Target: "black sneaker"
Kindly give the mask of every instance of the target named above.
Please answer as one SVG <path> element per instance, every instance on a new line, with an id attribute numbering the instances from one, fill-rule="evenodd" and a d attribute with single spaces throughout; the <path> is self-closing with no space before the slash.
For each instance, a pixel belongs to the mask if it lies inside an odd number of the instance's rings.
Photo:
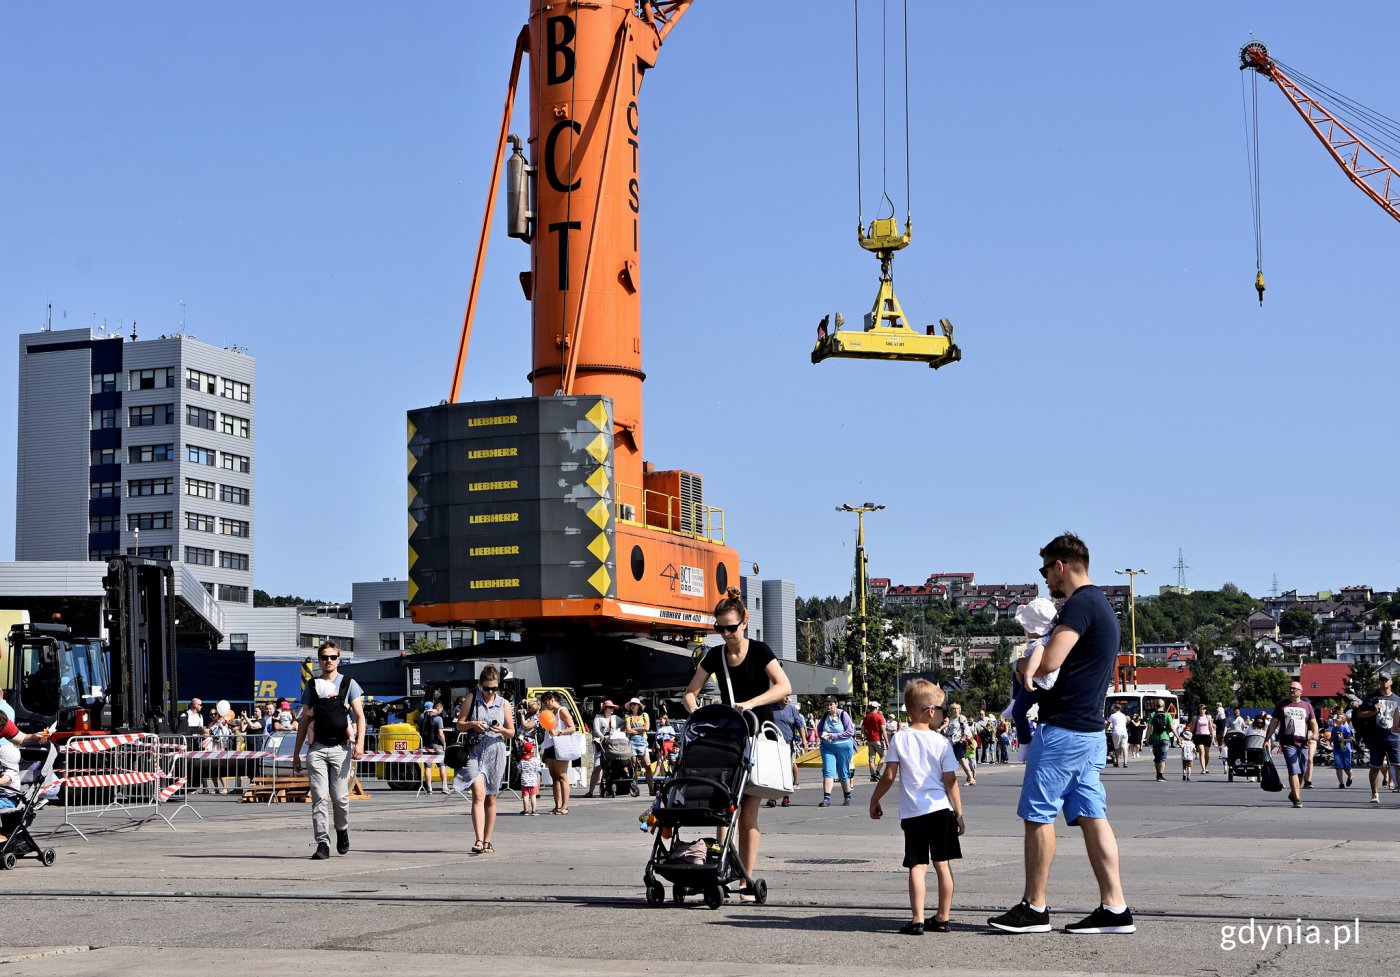
<path id="1" fill-rule="evenodd" d="M 1012 933 L 1026 933 L 1047 932 L 1051 930 L 1048 909 L 1038 912 L 1034 911 L 1026 900 L 1023 900 L 1004 914 L 988 919 L 988 925 L 995 929 Z"/>
<path id="2" fill-rule="evenodd" d="M 1304 789 L 1313 789 L 1313 785 L 1311 781 L 1307 779 L 1303 785 Z"/>
<path id="3" fill-rule="evenodd" d="M 1156 781 L 1161 782 L 1165 782 L 1166 779 L 1164 774 L 1158 773 L 1156 776 Z"/>
<path id="4" fill-rule="evenodd" d="M 1101 905 L 1081 921 L 1065 926 L 1064 932 L 1074 934 L 1129 934 L 1137 932 L 1130 909 L 1120 913 L 1111 912 Z"/>
<path id="5" fill-rule="evenodd" d="M 350 850 L 350 843 L 348 830 L 337 830 L 337 852 L 341 855 L 347 854 Z"/>
<path id="6" fill-rule="evenodd" d="M 903 935 L 918 936 L 924 935 L 926 925 L 922 922 L 910 922 L 899 928 L 898 932 Z"/>
<path id="7" fill-rule="evenodd" d="M 325 860 L 330 858 L 329 846 L 325 843 L 319 843 L 316 849 L 312 856 L 310 856 L 311 860 Z"/>

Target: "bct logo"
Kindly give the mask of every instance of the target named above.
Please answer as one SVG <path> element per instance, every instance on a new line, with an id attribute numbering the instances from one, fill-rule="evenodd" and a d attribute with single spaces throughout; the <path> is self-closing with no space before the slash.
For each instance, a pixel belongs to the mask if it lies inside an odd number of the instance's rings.
<path id="1" fill-rule="evenodd" d="M 680 575 L 679 580 L 681 593 L 690 596 L 703 597 L 705 593 L 704 580 L 704 568 L 684 566 L 680 566 Z"/>

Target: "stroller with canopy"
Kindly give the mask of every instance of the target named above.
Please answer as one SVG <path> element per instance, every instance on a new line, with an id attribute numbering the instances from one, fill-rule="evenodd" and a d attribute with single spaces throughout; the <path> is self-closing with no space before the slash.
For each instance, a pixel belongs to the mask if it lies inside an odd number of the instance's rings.
<path id="1" fill-rule="evenodd" d="M 56 851 L 50 847 L 41 847 L 29 830 L 36 815 L 48 802 L 48 795 L 57 784 L 53 770 L 58 751 L 51 743 L 45 760 L 32 762 L 23 770 L 18 788 L 0 787 L 0 796 L 16 806 L 0 809 L 0 832 L 6 836 L 0 847 L 0 870 L 14 869 L 18 857 L 37 857 L 44 867 L 52 866 L 56 860 Z"/>
<path id="2" fill-rule="evenodd" d="M 1264 733 L 1260 730 L 1251 729 L 1246 731 L 1231 731 L 1225 735 L 1227 781 L 1232 782 L 1238 776 L 1243 777 L 1247 780 L 1261 778 L 1262 768 L 1267 761 Z"/>
<path id="3" fill-rule="evenodd" d="M 602 771 L 600 789 L 604 797 L 618 796 L 619 792 L 630 792 L 631 796 L 638 796 L 641 791 L 636 781 L 636 769 L 631 743 L 628 737 L 620 731 L 615 731 L 602 739 L 601 766 Z"/>
<path id="4" fill-rule="evenodd" d="M 737 853 L 738 813 L 750 778 L 752 741 L 758 731 L 755 714 L 716 703 L 694 711 L 685 728 L 680 759 L 672 776 L 660 785 L 650 820 L 654 832 L 652 851 L 643 876 L 648 905 L 659 906 L 666 900 L 664 880 L 672 883 L 673 900 L 680 905 L 688 895 L 703 894 L 705 906 L 716 910 L 723 902 L 729 885 L 737 882 L 761 904 L 767 901 L 766 881 L 748 876 Z M 714 835 L 684 841 L 683 828 Z"/>

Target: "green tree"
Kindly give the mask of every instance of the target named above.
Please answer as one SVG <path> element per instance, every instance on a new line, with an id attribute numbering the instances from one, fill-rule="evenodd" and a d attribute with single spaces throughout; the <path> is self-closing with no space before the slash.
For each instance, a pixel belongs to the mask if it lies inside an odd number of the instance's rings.
<path id="1" fill-rule="evenodd" d="M 407 649 L 408 654 L 419 654 L 442 650 L 448 647 L 447 643 L 437 640 L 428 638 L 425 634 L 421 634 Z"/>
<path id="2" fill-rule="evenodd" d="M 1280 631 L 1285 634 L 1291 634 L 1305 636 L 1311 639 L 1316 636 L 1318 629 L 1318 623 L 1316 617 L 1303 607 L 1289 607 L 1281 616 L 1279 623 Z"/>
<path id="3" fill-rule="evenodd" d="M 1289 680 L 1287 675 L 1281 670 L 1265 666 L 1257 666 L 1249 669 L 1241 678 L 1238 692 L 1241 705 L 1245 707 L 1272 707 L 1285 698 Z"/>
<path id="4" fill-rule="evenodd" d="M 1390 620 L 1386 619 L 1381 623 L 1379 643 L 1380 657 L 1382 661 L 1388 660 L 1392 656 L 1393 648 L 1393 635 L 1392 624 Z"/>
<path id="5" fill-rule="evenodd" d="M 260 589 L 255 588 L 253 594 L 253 604 L 254 608 L 270 607 L 319 606 L 328 602 L 289 595 L 275 597 Z"/>
<path id="6" fill-rule="evenodd" d="M 1193 664 L 1191 677 L 1186 681 L 1183 691 L 1186 698 L 1192 705 L 1204 703 L 1213 710 L 1215 702 L 1233 703 L 1235 694 L 1233 684 L 1233 678 L 1229 670 L 1210 652 L 1200 653 L 1198 648 L 1198 660 Z"/>

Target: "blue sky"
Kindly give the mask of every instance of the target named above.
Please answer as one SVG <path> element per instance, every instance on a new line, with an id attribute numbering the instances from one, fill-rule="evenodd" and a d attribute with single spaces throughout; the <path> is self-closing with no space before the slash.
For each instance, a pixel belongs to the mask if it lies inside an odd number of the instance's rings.
<path id="1" fill-rule="evenodd" d="M 915 324 L 952 318 L 965 359 L 936 373 L 915 365 L 807 360 L 817 318 L 839 308 L 854 323 L 875 296 L 877 263 L 856 246 L 851 4 L 699 0 L 668 40 L 642 94 L 641 177 L 647 457 L 701 473 L 741 556 L 809 594 L 845 592 L 855 525 L 835 505 L 873 500 L 889 507 L 867 521 L 873 573 L 914 584 L 933 571 L 972 570 L 985 582 L 1035 580 L 1038 546 L 1065 528 L 1085 536 L 1101 583 L 1114 567 L 1147 567 L 1144 588 L 1172 582 L 1181 548 L 1193 587 L 1321 588 L 1400 581 L 1385 372 L 1398 344 L 1392 279 L 1400 240 L 1395 223 L 1350 184 L 1272 85 L 1260 87 L 1267 304 L 1257 308 L 1237 50 L 1254 33 L 1280 58 L 1380 111 L 1400 116 L 1400 87 L 1363 23 L 1299 3 L 911 5 L 912 244 L 895 262 L 897 292 Z M 405 575 L 404 412 L 446 397 L 514 37 L 529 7 L 528 3 L 4 5 L 0 26 L 0 319 L 13 337 L 0 346 L 0 557 L 13 556 L 15 334 L 40 327 L 51 301 L 57 326 L 138 326 L 147 337 L 175 330 L 184 301 L 187 331 L 210 343 L 247 345 L 259 363 L 256 586 L 328 599 L 347 598 L 351 581 Z M 492 241 L 463 396 L 474 399 L 528 394 L 528 311 L 515 280 L 528 255 L 498 227 Z M 893 130 L 891 173 L 902 217 L 902 131 Z M 866 174 L 876 170 L 878 131 L 867 131 Z M 878 5 L 865 3 L 864 31 L 873 39 Z"/>

